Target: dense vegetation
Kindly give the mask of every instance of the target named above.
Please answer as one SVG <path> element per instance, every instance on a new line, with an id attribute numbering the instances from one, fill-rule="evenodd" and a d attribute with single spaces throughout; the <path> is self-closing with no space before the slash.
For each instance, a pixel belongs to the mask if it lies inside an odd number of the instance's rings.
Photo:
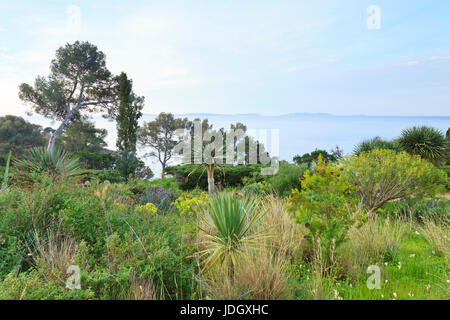
<path id="1" fill-rule="evenodd" d="M 58 130 L 44 129 L 12 115 L 0 118 L 0 175 L 0 299 L 355 299 L 449 299 L 449 156 L 450 148 L 449 135 L 429 127 L 415 127 L 404 130 L 398 139 L 387 141 L 377 138 L 366 140 L 354 148 L 354 155 L 345 156 L 338 147 L 333 151 L 317 150 L 294 158 L 294 164 L 281 160 L 278 172 L 273 176 L 261 175 L 262 163 L 250 165 L 247 152 L 241 164 L 220 165 L 214 162 L 166 167 L 174 152 L 176 127 L 182 127 L 193 133 L 194 122 L 164 114 L 142 128 L 137 125 L 144 100 L 131 91 L 131 82 L 124 73 L 119 77 L 112 76 L 106 68 L 104 54 L 88 43 L 76 43 L 59 49 L 52 65 L 52 77 L 38 79 L 35 88 L 22 84 L 21 98 L 34 104 L 35 111 L 62 121 Z M 75 82 L 76 86 L 85 81 L 93 91 L 86 92 L 90 102 L 107 97 L 101 108 L 116 120 L 119 130 L 118 151 L 106 150 L 105 133 L 77 111 L 85 105 L 70 96 L 66 107 L 66 89 Z M 150 180 L 152 174 L 135 155 L 136 143 L 151 148 L 150 156 L 158 158 L 164 171 L 161 179 Z M 205 118 L 197 123 L 202 131 L 213 128 Z M 95 61 L 89 66 L 76 64 L 91 54 Z M 239 142 L 248 148 L 251 138 L 237 139 L 234 149 Z M 86 79 L 71 74 L 73 68 L 80 68 Z M 83 130 L 80 139 L 74 139 L 71 130 Z M 230 127 L 246 130 L 245 124 L 237 123 Z M 77 92 L 82 98 L 85 88 L 82 84 Z"/>

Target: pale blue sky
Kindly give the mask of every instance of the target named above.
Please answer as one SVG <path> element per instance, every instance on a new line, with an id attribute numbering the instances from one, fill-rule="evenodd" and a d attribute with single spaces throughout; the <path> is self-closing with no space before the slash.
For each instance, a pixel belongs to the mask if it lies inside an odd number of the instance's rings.
<path id="1" fill-rule="evenodd" d="M 115 74 L 125 70 L 134 80 L 135 92 L 146 97 L 146 113 L 172 112 L 177 113 L 257 113 L 271 115 L 299 112 L 314 113 L 385 115 L 450 115 L 450 1 L 434 0 L 380 0 L 250 1 L 110 1 L 54 0 L 26 1 L 0 1 L 0 114 L 22 114 L 26 109 L 17 98 L 17 87 L 22 82 L 32 82 L 37 75 L 47 75 L 50 60 L 59 46 L 78 40 L 89 40 L 107 54 L 107 65 Z M 370 5 L 378 5 L 381 11 L 381 29 L 368 30 L 366 22 L 370 15 L 366 11 Z M 81 11 L 80 30 L 68 28 L 69 15 L 66 8 L 77 5 Z"/>

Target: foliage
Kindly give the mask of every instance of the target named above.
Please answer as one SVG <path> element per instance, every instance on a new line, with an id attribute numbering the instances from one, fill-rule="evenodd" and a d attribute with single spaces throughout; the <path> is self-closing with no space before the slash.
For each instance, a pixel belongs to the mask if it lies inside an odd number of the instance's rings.
<path id="1" fill-rule="evenodd" d="M 249 184 L 246 185 L 242 190 L 243 193 L 247 195 L 254 196 L 265 195 L 269 194 L 273 192 L 273 190 L 269 184 L 265 181 L 261 182 L 256 182 Z"/>
<path id="2" fill-rule="evenodd" d="M 164 213 L 170 210 L 171 204 L 177 197 L 179 193 L 171 191 L 167 191 L 158 187 L 148 187 L 145 192 L 140 195 L 137 201 L 142 204 L 151 203 L 155 205 L 159 212 Z"/>
<path id="3" fill-rule="evenodd" d="M 167 164 L 172 157 L 174 148 L 179 141 L 179 140 L 175 135 L 175 130 L 179 128 L 183 128 L 187 121 L 187 119 L 175 119 L 171 113 L 166 113 L 162 112 L 153 121 L 146 123 L 144 122 L 143 126 L 138 133 L 139 142 L 144 147 L 151 147 L 153 150 L 146 156 L 157 158 L 162 167 L 162 177 L 164 177 Z"/>
<path id="4" fill-rule="evenodd" d="M 214 179 L 219 186 L 224 187 L 236 187 L 244 185 L 245 179 L 254 175 L 260 176 L 261 169 L 265 166 L 261 165 L 242 165 L 232 166 L 225 165 L 220 168 L 214 168 Z M 182 190 L 189 190 L 193 189 L 197 186 L 203 190 L 207 190 L 208 186 L 206 174 L 201 170 L 196 170 L 199 165 L 186 165 L 182 166 L 178 166 L 168 167 L 165 171 L 175 176 Z"/>
<path id="5" fill-rule="evenodd" d="M 418 155 L 422 158 L 434 163 L 439 163 L 444 159 L 446 143 L 443 133 L 441 131 L 431 127 L 424 126 L 418 127 L 414 126 L 414 127 L 403 130 L 399 139 L 399 143 L 402 149 L 412 155 Z"/>
<path id="6" fill-rule="evenodd" d="M 445 165 L 447 166 L 442 166 L 441 168 L 447 175 L 446 189 L 449 190 L 450 190 L 450 165 Z"/>
<path id="7" fill-rule="evenodd" d="M 342 151 L 337 147 L 336 146 L 336 151 L 332 151 L 331 153 L 326 152 L 328 151 L 322 150 L 316 149 L 316 150 L 310 153 L 303 154 L 302 156 L 296 155 L 293 159 L 294 163 L 298 165 L 305 165 L 309 168 L 310 168 L 312 164 L 318 160 L 319 155 L 321 155 L 324 162 L 332 161 L 333 162 L 339 159 Z"/>
<path id="8" fill-rule="evenodd" d="M 407 198 L 403 198 L 397 201 L 390 201 L 384 204 L 378 211 L 381 215 L 390 215 L 399 218 L 413 218 L 421 221 L 426 218 L 450 218 L 450 201 L 445 199 L 437 198 L 425 199 Z"/>
<path id="9" fill-rule="evenodd" d="M 201 210 L 205 209 L 209 202 L 209 195 L 203 192 L 197 195 L 194 195 L 190 193 L 183 193 L 171 204 L 177 208 L 180 215 L 193 216 L 195 212 L 195 214 L 199 214 Z"/>
<path id="10" fill-rule="evenodd" d="M 340 167 L 330 162 L 325 163 L 320 155 L 316 165 L 311 171 L 306 171 L 301 182 L 301 190 L 294 189 L 287 202 L 287 208 L 295 214 L 298 223 L 304 225 L 308 231 L 307 240 L 310 247 L 319 246 L 323 255 L 325 265 L 328 266 L 331 262 L 332 255 L 333 251 L 347 239 L 347 234 L 350 227 L 355 221 L 354 213 L 357 200 L 352 196 L 353 188 L 342 176 Z"/>
<path id="11" fill-rule="evenodd" d="M 241 197 L 232 193 L 228 194 L 224 193 L 211 198 L 208 207 L 208 218 L 200 213 L 198 215 L 200 222 L 195 224 L 196 228 L 206 240 L 204 248 L 198 253 L 202 256 L 206 256 L 204 263 L 205 269 L 218 264 L 223 264 L 226 268 L 229 278 L 234 279 L 234 270 L 245 249 L 249 249 L 258 245 L 261 238 L 261 234 L 250 232 L 265 213 L 258 206 L 256 200 L 245 196 Z"/>
<path id="12" fill-rule="evenodd" d="M 117 93 L 117 82 L 106 67 L 105 56 L 96 46 L 89 43 L 76 41 L 72 44 L 67 44 L 56 51 L 56 57 L 51 63 L 50 74 L 47 78 L 40 76 L 35 79 L 34 87 L 24 83 L 19 86 L 19 96 L 22 101 L 30 104 L 34 111 L 48 118 L 61 121 L 60 125 L 52 134 L 49 141 L 49 150 L 52 150 L 56 140 L 70 122 L 75 119 L 79 119 L 82 111 L 91 112 L 104 110 L 107 116 L 114 116 Z"/>
<path id="13" fill-rule="evenodd" d="M 363 152 L 367 152 L 376 149 L 388 149 L 398 151 L 400 151 L 400 148 L 397 142 L 395 141 L 384 140 L 377 136 L 371 139 L 365 140 L 361 142 L 354 148 L 353 153 L 357 156 L 358 156 Z"/>
<path id="14" fill-rule="evenodd" d="M 81 172 L 83 182 L 97 180 L 102 183 L 103 182 L 107 181 L 111 183 L 120 183 L 125 181 L 125 180 L 119 171 L 111 169 L 107 170 L 85 170 Z"/>
<path id="15" fill-rule="evenodd" d="M 21 154 L 26 150 L 33 147 L 43 146 L 45 143 L 42 127 L 31 123 L 25 120 L 21 117 L 17 117 L 12 115 L 7 115 L 0 118 L 0 154 L 6 154 L 12 149 L 15 154 Z"/>
<path id="16" fill-rule="evenodd" d="M 348 157 L 343 163 L 344 175 L 350 184 L 354 185 L 357 193 L 368 210 L 368 215 L 371 219 L 380 207 L 388 201 L 413 196 L 419 197 L 428 196 L 434 196 L 436 193 L 446 181 L 447 177 L 443 172 L 430 163 L 422 159 L 418 156 L 411 156 L 405 152 L 397 153 L 392 150 L 375 149 L 369 152 L 364 152 L 357 157 L 353 156 Z"/>
<path id="17" fill-rule="evenodd" d="M 149 216 L 151 216 L 155 215 L 158 211 L 157 207 L 152 203 L 148 203 L 144 205 L 140 205 L 136 206 L 136 211 L 137 213 Z"/>
<path id="18" fill-rule="evenodd" d="M 272 190 L 282 197 L 287 196 L 291 193 L 292 189 L 300 189 L 300 179 L 307 168 L 308 167 L 304 164 L 300 166 L 289 164 L 280 165 L 278 173 L 268 178 L 267 182 L 270 186 Z"/>
<path id="19" fill-rule="evenodd" d="M 72 152 L 72 155 L 78 158 L 84 169 L 103 170 L 110 170 L 114 168 L 117 160 L 115 156 L 110 153 L 96 153 L 84 151 L 78 152 Z"/>
<path id="20" fill-rule="evenodd" d="M 123 71 L 118 78 L 119 86 L 119 101 L 118 114 L 116 118 L 117 126 L 117 147 L 119 151 L 118 165 L 118 169 L 127 180 L 130 174 L 135 176 L 136 169 L 139 165 L 139 161 L 136 156 L 136 151 L 137 133 L 139 125 L 138 121 L 142 114 L 142 110 L 144 106 L 144 98 L 136 96 L 132 91 L 132 80 L 128 79 L 127 75 Z"/>
<path id="21" fill-rule="evenodd" d="M 73 176 L 80 173 L 80 164 L 77 158 L 73 157 L 67 152 L 57 147 L 50 151 L 49 151 L 43 147 L 36 147 L 28 150 L 23 159 L 15 160 L 16 166 L 29 172 L 44 173 L 61 176 Z"/>
<path id="22" fill-rule="evenodd" d="M 3 181 L 0 188 L 0 192 L 4 192 L 8 190 L 8 181 L 10 162 L 12 153 L 10 150 L 7 160 L 5 170 L 3 174 Z"/>
<path id="23" fill-rule="evenodd" d="M 107 137 L 107 129 L 100 129 L 95 127 L 95 123 L 86 119 L 85 117 L 82 117 L 69 124 L 65 130 L 57 140 L 57 145 L 59 145 L 66 150 L 70 152 L 91 153 L 98 153 L 104 150 L 107 145 L 104 139 Z"/>

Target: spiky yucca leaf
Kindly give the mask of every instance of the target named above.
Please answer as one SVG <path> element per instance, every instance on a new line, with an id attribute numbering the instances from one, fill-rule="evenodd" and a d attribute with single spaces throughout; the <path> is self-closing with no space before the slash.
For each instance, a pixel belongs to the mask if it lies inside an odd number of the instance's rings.
<path id="1" fill-rule="evenodd" d="M 70 156 L 68 152 L 56 147 L 50 152 L 45 147 L 36 147 L 29 150 L 23 159 L 16 161 L 18 166 L 28 171 L 35 172 L 46 172 L 53 175 L 72 176 L 79 174 L 80 164 L 78 158 Z"/>
<path id="2" fill-rule="evenodd" d="M 252 230 L 264 213 L 262 209 L 254 198 L 244 197 L 234 194 L 220 194 L 211 199 L 208 208 L 208 213 L 209 219 L 199 214 L 199 217 L 207 227 L 196 224 L 197 229 L 202 231 L 204 237 L 207 239 L 205 249 L 198 253 L 202 256 L 207 256 L 205 263 L 205 268 L 220 263 L 224 264 L 229 269 L 232 274 L 240 256 L 244 251 L 250 247 L 257 247 L 263 237 L 263 233 L 252 232 Z"/>
<path id="3" fill-rule="evenodd" d="M 414 127 L 403 130 L 400 138 L 399 139 L 399 143 L 403 150 L 413 155 L 418 155 L 422 158 L 434 163 L 437 163 L 441 161 L 445 153 L 445 146 L 446 142 L 443 134 L 441 131 L 431 127 L 424 126 L 418 127 L 414 126 Z"/>

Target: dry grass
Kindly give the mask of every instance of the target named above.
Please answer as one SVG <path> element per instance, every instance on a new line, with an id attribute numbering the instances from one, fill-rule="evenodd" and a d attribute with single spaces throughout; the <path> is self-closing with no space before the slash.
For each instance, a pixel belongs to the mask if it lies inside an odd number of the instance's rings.
<path id="1" fill-rule="evenodd" d="M 349 240 L 339 248 L 338 262 L 342 268 L 343 272 L 353 277 L 360 273 L 370 265 L 380 263 L 389 255 L 395 255 L 399 249 L 402 236 L 407 232 L 410 227 L 405 221 L 377 218 L 368 221 L 359 228 L 353 227 L 349 233 Z"/>
<path id="2" fill-rule="evenodd" d="M 282 200 L 276 197 L 270 195 L 265 198 L 264 207 L 267 212 L 262 222 L 261 227 L 266 229 L 270 236 L 268 238 L 266 244 L 269 247 L 288 258 L 299 258 L 301 255 L 306 243 L 303 231 L 286 209 Z"/>
<path id="3" fill-rule="evenodd" d="M 258 243 L 257 248 L 247 248 L 244 253 L 240 255 L 234 269 L 234 273 L 231 277 L 229 273 L 222 265 L 218 265 L 203 273 L 202 284 L 205 289 L 205 296 L 214 299 L 238 299 L 269 300 L 278 299 L 287 295 L 286 265 L 292 257 L 301 255 L 301 250 L 303 243 L 303 237 L 298 230 L 298 226 L 286 210 L 281 200 L 271 196 L 263 200 L 262 210 L 266 213 L 251 232 L 253 234 L 261 234 L 261 239 Z M 197 239 L 200 248 L 205 247 L 204 239 L 200 234 Z"/>
<path id="4" fill-rule="evenodd" d="M 423 235 L 432 246 L 437 250 L 443 253 L 447 261 L 449 260 L 450 236 L 450 231 L 448 221 L 444 220 L 443 218 L 436 221 L 430 217 L 423 218 L 423 226 L 419 229 Z"/>
<path id="5" fill-rule="evenodd" d="M 156 287 L 152 279 L 138 279 L 133 273 L 130 286 L 126 297 L 121 297 L 125 300 L 160 300 L 160 297 L 158 296 Z"/>
<path id="6" fill-rule="evenodd" d="M 270 252 L 266 250 L 252 250 L 243 256 L 236 267 L 233 279 L 231 279 L 226 273 L 218 267 L 204 278 L 204 282 L 207 296 L 213 299 L 224 299 L 231 300 L 240 299 L 263 300 L 274 300 L 282 297 L 286 294 L 287 282 L 286 284 L 285 264 L 284 257 L 278 255 L 274 255 Z"/>
<path id="7" fill-rule="evenodd" d="M 77 259 L 80 249 L 79 244 L 69 237 L 62 237 L 50 232 L 45 240 L 36 233 L 35 236 L 35 245 L 34 250 L 30 250 L 30 254 L 32 257 L 33 263 L 38 271 L 46 278 L 50 280 L 55 280 L 65 285 L 68 267 L 72 265 L 79 265 Z"/>

